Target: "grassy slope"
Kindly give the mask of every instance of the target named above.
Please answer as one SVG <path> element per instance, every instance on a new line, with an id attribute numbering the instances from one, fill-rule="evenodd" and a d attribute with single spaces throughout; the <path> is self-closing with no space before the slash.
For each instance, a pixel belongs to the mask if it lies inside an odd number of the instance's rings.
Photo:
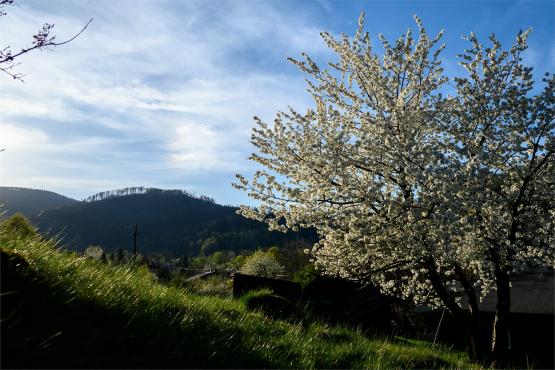
<path id="1" fill-rule="evenodd" d="M 50 242 L 34 238 L 17 238 L 0 235 L 2 257 L 2 367 L 136 367 L 299 368 L 409 368 L 478 367 L 469 363 L 466 355 L 443 347 L 431 348 L 430 343 L 408 340 L 368 339 L 358 332 L 338 327 L 330 327 L 320 323 L 295 323 L 272 319 L 259 312 L 248 311 L 241 300 L 199 296 L 157 283 L 146 270 L 108 265 L 56 250 Z"/>

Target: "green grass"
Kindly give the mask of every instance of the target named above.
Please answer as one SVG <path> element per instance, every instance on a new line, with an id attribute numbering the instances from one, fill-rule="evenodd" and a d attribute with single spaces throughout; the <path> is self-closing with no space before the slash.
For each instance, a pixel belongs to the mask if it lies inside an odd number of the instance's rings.
<path id="1" fill-rule="evenodd" d="M 307 322 L 275 319 L 260 312 L 247 309 L 244 300 L 199 295 L 177 288 L 158 283 L 146 268 L 106 264 L 57 249 L 53 242 L 36 237 L 15 237 L 13 233 L 3 232 L 0 236 L 0 247 L 2 251 L 2 340 L 3 366 L 106 367 L 285 368 L 479 368 L 470 362 L 466 354 L 422 341 L 403 339 L 368 338 L 358 331 L 342 327 L 334 327 L 312 320 Z M 14 290 L 20 290 L 14 302 L 8 301 Z"/>

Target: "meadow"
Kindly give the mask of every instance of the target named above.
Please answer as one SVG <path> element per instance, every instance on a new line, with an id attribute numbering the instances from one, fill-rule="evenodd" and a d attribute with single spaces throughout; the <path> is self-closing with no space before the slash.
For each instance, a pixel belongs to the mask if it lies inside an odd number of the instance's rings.
<path id="1" fill-rule="evenodd" d="M 201 295 L 182 289 L 162 284 L 143 266 L 108 264 L 57 248 L 56 243 L 17 225 L 11 228 L 3 227 L 0 236 L 2 271 L 2 367 L 77 367 L 98 368 L 107 367 L 130 368 L 146 367 L 161 368 L 459 368 L 477 368 L 481 366 L 470 363 L 466 354 L 441 345 L 433 346 L 430 342 L 398 337 L 369 337 L 360 331 L 340 326 L 332 326 L 312 317 L 277 317 L 249 307 L 249 297 L 238 299 Z"/>

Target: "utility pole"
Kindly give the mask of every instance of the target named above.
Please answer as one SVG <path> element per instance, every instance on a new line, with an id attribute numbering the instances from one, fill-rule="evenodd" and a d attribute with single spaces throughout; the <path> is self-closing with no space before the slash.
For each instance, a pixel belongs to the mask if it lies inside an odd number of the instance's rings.
<path id="1" fill-rule="evenodd" d="M 135 224 L 133 234 L 133 255 L 136 256 L 137 252 L 136 244 L 137 240 L 138 230 L 138 226 L 139 225 Z"/>

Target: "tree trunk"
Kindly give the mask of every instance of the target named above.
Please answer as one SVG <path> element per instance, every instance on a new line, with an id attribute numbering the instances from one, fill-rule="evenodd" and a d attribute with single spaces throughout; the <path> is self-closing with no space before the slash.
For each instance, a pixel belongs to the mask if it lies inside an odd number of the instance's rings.
<path id="1" fill-rule="evenodd" d="M 466 325 L 465 326 L 465 335 L 467 340 L 468 348 L 468 354 L 472 361 L 477 362 L 478 362 L 481 357 L 482 352 L 479 347 L 477 342 L 478 342 L 476 335 L 476 334 L 471 328 Z"/>
<path id="2" fill-rule="evenodd" d="M 467 291 L 467 295 L 472 308 L 470 312 L 463 310 L 450 295 L 435 269 L 435 261 L 430 257 L 427 261 L 428 275 L 436 293 L 448 309 L 454 316 L 463 328 L 468 345 L 468 354 L 472 361 L 477 362 L 483 362 L 488 349 L 484 345 L 484 341 L 479 328 L 477 301 L 474 290 Z M 470 284 L 465 279 L 463 285 Z"/>
<path id="3" fill-rule="evenodd" d="M 470 317 L 465 322 L 465 332 L 469 348 L 469 354 L 474 361 L 482 363 L 487 361 L 489 354 L 489 350 L 487 340 L 480 325 L 480 316 L 478 302 L 478 298 L 474 289 L 470 281 L 459 264 L 455 264 L 455 272 L 466 293 L 470 310 Z"/>
<path id="4" fill-rule="evenodd" d="M 509 358 L 510 346 L 509 328 L 510 302 L 510 297 L 509 274 L 501 269 L 496 273 L 497 297 L 497 303 L 493 328 L 491 354 L 494 364 L 498 367 L 506 365 Z"/>

